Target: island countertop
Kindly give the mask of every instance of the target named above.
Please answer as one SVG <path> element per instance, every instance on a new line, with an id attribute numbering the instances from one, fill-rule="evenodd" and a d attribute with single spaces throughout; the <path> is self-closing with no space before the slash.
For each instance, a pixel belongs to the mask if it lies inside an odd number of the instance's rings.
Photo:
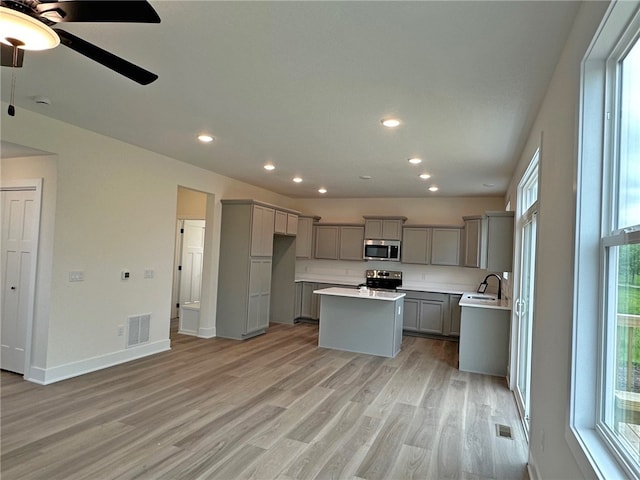
<path id="1" fill-rule="evenodd" d="M 377 300 L 394 301 L 404 297 L 406 294 L 397 292 L 368 289 L 342 288 L 343 287 L 332 287 L 330 288 L 315 290 L 313 294 L 347 297 Z"/>

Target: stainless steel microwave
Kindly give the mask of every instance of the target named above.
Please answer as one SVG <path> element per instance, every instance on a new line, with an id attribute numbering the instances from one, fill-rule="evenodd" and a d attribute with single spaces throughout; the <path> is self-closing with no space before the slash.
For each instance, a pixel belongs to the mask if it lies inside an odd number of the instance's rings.
<path id="1" fill-rule="evenodd" d="M 401 242 L 396 240 L 365 240 L 364 243 L 363 258 L 366 260 L 400 261 L 400 252 Z"/>

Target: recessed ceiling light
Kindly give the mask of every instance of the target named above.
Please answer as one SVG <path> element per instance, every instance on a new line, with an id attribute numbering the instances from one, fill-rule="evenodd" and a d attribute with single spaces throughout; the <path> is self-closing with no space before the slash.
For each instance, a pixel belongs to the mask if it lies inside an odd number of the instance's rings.
<path id="1" fill-rule="evenodd" d="M 294 177 L 293 180 L 293 182 L 298 183 L 300 183 L 304 180 L 300 177 Z"/>
<path id="2" fill-rule="evenodd" d="M 360 175 L 359 178 L 363 180 L 371 180 L 372 178 L 372 176 L 368 175 Z"/>
<path id="3" fill-rule="evenodd" d="M 323 194 L 327 193 L 327 190 L 324 188 L 319 188 L 318 191 L 319 193 Z"/>
<path id="4" fill-rule="evenodd" d="M 431 178 L 431 175 L 424 173 L 422 174 L 420 174 L 419 177 L 424 180 Z"/>
<path id="5" fill-rule="evenodd" d="M 430 186 L 428 190 L 432 192 L 435 192 L 439 190 L 437 186 Z"/>
<path id="6" fill-rule="evenodd" d="M 381 121 L 382 125 L 388 128 L 394 128 L 399 126 L 401 121 L 395 118 L 386 118 L 388 119 L 384 119 Z"/>
<path id="7" fill-rule="evenodd" d="M 270 171 L 274 170 L 275 168 L 276 167 L 272 164 L 266 164 L 265 166 L 264 164 L 264 169 Z"/>
<path id="8" fill-rule="evenodd" d="M 213 137 L 207 134 L 202 134 L 197 136 L 198 140 L 203 143 L 209 143 L 213 141 L 214 139 Z"/>
<path id="9" fill-rule="evenodd" d="M 415 157 L 413 158 L 411 158 L 408 160 L 410 164 L 416 165 L 420 164 L 422 161 L 422 159 Z"/>

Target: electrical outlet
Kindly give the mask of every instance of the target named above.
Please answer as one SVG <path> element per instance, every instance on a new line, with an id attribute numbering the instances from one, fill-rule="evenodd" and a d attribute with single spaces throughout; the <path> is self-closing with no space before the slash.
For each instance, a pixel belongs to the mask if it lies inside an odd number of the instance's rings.
<path id="1" fill-rule="evenodd" d="M 69 274 L 69 282 L 80 282 L 84 281 L 84 272 L 82 271 L 70 271 Z"/>
<path id="2" fill-rule="evenodd" d="M 123 270 L 121 273 L 121 279 L 124 280 L 128 280 L 130 277 L 130 272 L 127 270 Z"/>
<path id="3" fill-rule="evenodd" d="M 117 330 L 117 336 L 123 336 L 124 334 L 124 325 L 118 325 Z"/>

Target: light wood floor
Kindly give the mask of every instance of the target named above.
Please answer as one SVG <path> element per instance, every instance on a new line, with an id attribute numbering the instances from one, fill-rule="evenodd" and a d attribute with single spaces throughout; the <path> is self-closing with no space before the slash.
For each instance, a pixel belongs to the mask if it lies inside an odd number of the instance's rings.
<path id="1" fill-rule="evenodd" d="M 40 386 L 23 381 L 21 377 L 2 371 L 1 414 L 1 479 L 23 479 L 267 479 L 356 478 L 360 479 L 525 478 L 526 446 L 512 396 L 502 379 L 457 371 L 457 343 L 405 336 L 401 352 L 394 360 L 317 348 L 317 325 L 301 324 L 294 326 L 272 325 L 267 334 L 244 342 L 221 339 L 204 340 L 172 333 L 172 351 L 47 386 Z M 511 426 L 514 440 L 496 436 L 496 423 Z"/>

